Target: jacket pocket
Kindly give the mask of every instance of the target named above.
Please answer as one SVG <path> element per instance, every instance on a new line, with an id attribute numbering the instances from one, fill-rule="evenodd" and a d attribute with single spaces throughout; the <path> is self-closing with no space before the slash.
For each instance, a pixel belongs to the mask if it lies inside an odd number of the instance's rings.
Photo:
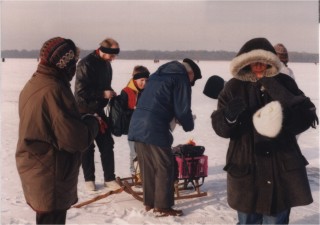
<path id="1" fill-rule="evenodd" d="M 231 176 L 235 178 L 240 178 L 245 176 L 251 173 L 252 169 L 252 166 L 248 165 L 237 165 L 230 163 L 228 163 L 223 169 Z"/>
<path id="2" fill-rule="evenodd" d="M 287 159 L 282 161 L 283 165 L 285 171 L 290 171 L 302 168 L 309 164 L 305 157 L 304 156 L 298 156 L 300 157 L 295 157 L 285 158 Z"/>

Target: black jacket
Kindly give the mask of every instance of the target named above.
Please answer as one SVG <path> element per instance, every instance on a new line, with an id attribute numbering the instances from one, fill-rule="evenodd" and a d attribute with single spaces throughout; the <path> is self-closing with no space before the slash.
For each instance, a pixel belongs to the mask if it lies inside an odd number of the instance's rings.
<path id="1" fill-rule="evenodd" d="M 77 104 L 81 113 L 97 113 L 102 114 L 104 107 L 108 104 L 108 99 L 103 99 L 103 92 L 106 90 L 113 90 L 111 86 L 112 76 L 112 68 L 110 62 L 107 62 L 101 58 L 100 58 L 98 54 L 94 51 L 81 60 L 77 65 L 75 87 L 75 91 L 74 93 Z"/>

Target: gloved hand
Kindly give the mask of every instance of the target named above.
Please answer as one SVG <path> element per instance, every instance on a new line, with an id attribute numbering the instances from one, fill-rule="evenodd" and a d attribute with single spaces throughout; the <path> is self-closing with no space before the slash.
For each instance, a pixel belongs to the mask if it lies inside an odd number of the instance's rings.
<path id="1" fill-rule="evenodd" d="M 94 115 L 97 119 L 99 123 L 99 129 L 102 134 L 104 134 L 108 127 L 107 123 L 97 114 L 95 113 Z"/>
<path id="2" fill-rule="evenodd" d="M 104 120 L 102 119 L 100 119 L 99 122 L 100 127 L 100 131 L 103 135 L 104 134 L 108 127 L 108 126 Z"/>
<path id="3" fill-rule="evenodd" d="M 316 129 L 316 126 L 319 125 L 319 121 L 317 116 L 315 112 L 315 116 L 314 114 L 315 117 L 313 122 L 312 123 L 311 127 L 315 129 Z"/>
<path id="4" fill-rule="evenodd" d="M 224 115 L 226 119 L 230 122 L 232 122 L 236 121 L 236 120 L 241 113 L 245 110 L 246 106 L 246 105 L 243 99 L 238 97 L 236 97 L 229 102 L 224 110 Z"/>
<path id="5" fill-rule="evenodd" d="M 100 125 L 99 118 L 102 119 L 96 115 L 91 114 L 87 113 L 89 114 L 83 114 L 81 118 L 84 123 L 89 127 L 90 127 L 93 133 L 93 136 L 96 136 L 98 133 L 100 129 Z"/>

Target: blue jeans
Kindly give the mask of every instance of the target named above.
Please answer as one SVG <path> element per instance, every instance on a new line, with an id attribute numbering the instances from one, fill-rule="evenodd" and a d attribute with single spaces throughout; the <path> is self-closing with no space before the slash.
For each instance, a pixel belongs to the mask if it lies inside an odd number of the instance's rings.
<path id="1" fill-rule="evenodd" d="M 130 167 L 130 172 L 131 174 L 135 174 L 136 170 L 136 168 L 134 166 L 134 160 L 136 157 L 136 152 L 134 146 L 134 141 L 128 141 L 130 152 L 129 162 L 130 164 L 129 163 Z"/>
<path id="2" fill-rule="evenodd" d="M 239 222 L 237 224 L 282 224 L 288 224 L 289 220 L 289 215 L 290 209 L 284 211 L 274 215 L 266 215 L 255 213 L 249 213 L 251 214 L 243 213 L 238 211 L 238 218 Z"/>

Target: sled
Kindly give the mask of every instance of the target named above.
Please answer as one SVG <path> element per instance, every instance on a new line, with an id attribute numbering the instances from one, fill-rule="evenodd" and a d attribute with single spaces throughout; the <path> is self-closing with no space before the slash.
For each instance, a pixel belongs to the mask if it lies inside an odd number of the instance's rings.
<path id="1" fill-rule="evenodd" d="M 175 193 L 175 199 L 185 199 L 199 197 L 207 196 L 207 192 L 202 192 L 200 189 L 204 182 L 205 177 L 207 177 L 208 169 L 208 157 L 205 155 L 200 155 L 202 156 L 193 157 L 175 156 L 176 165 L 178 173 L 177 175 L 177 179 L 174 185 Z M 184 193 L 188 190 L 193 190 L 195 191 L 192 193 Z"/>
<path id="2" fill-rule="evenodd" d="M 204 182 L 204 180 L 207 175 L 208 166 L 207 165 L 207 156 L 205 155 L 195 157 L 190 157 L 184 158 L 179 156 L 175 156 L 176 160 L 176 164 L 175 165 L 178 173 L 176 175 L 177 179 L 174 183 L 174 198 L 175 200 L 195 198 L 200 197 L 207 196 L 207 192 L 202 192 L 200 189 Z M 143 202 L 143 191 L 137 191 L 133 190 L 133 186 L 141 186 L 141 182 L 137 182 L 137 178 L 133 176 L 131 177 L 121 178 L 117 176 L 116 181 L 121 187 L 123 187 L 125 192 L 131 195 L 136 199 Z"/>

